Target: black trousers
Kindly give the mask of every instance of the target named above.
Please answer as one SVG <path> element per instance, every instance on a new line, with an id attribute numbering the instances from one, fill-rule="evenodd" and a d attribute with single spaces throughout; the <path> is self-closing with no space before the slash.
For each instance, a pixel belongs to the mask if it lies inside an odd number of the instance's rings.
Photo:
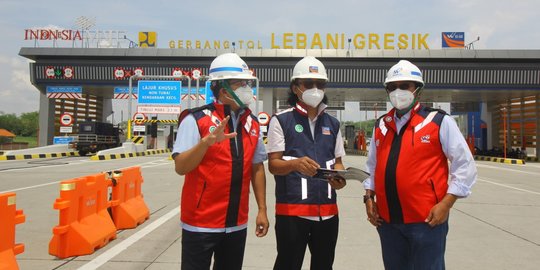
<path id="1" fill-rule="evenodd" d="M 310 270 L 328 270 L 332 269 L 334 259 L 339 227 L 339 219 L 337 215 L 327 220 L 321 221 L 314 221 L 294 216 L 278 216 L 276 218 L 276 225 L 275 225 L 277 245 L 277 257 L 274 266 L 274 270 L 300 270 L 304 259 L 306 247 L 308 245 L 311 255 Z"/>
<path id="2" fill-rule="evenodd" d="M 230 233 L 209 233 L 193 232 L 182 230 L 182 243 L 181 270 L 206 270 L 210 269 L 211 261 L 213 255 L 214 261 L 213 270 L 241 270 L 243 261 L 247 232 L 247 228 L 239 231 Z"/>

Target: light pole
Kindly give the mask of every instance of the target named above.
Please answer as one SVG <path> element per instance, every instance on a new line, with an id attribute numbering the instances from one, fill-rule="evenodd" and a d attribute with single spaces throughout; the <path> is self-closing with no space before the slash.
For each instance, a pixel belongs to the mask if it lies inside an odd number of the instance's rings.
<path id="1" fill-rule="evenodd" d="M 505 160 L 507 156 L 507 146 L 506 129 L 506 114 L 507 110 L 504 106 L 501 110 L 503 121 L 503 152 Z"/>

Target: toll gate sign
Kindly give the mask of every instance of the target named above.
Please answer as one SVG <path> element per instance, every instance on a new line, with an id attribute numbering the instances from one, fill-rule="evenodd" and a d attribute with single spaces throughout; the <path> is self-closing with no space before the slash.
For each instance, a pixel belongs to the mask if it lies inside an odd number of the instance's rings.
<path id="1" fill-rule="evenodd" d="M 70 114 L 65 113 L 60 116 L 60 124 L 63 126 L 72 126 L 72 125 L 74 121 L 73 116 Z"/>
<path id="2" fill-rule="evenodd" d="M 138 103 L 143 104 L 180 105 L 181 101 L 181 81 L 139 81 L 138 86 L 139 95 L 138 96 Z"/>

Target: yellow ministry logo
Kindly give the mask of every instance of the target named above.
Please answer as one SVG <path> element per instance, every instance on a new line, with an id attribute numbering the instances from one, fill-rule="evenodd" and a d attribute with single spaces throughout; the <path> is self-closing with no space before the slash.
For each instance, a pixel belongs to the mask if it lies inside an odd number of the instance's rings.
<path id="1" fill-rule="evenodd" d="M 155 32 L 139 32 L 139 36 L 138 34 L 139 40 L 139 47 L 143 48 L 156 47 L 157 47 L 157 33 Z"/>

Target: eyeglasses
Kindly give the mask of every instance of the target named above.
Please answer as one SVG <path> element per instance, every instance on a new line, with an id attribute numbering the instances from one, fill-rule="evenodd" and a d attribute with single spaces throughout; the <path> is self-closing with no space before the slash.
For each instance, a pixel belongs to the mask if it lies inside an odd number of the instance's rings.
<path id="1" fill-rule="evenodd" d="M 327 84 L 327 82 L 323 80 L 306 80 L 304 81 L 299 81 L 299 84 L 303 85 L 305 89 L 309 89 L 314 88 L 315 85 L 318 89 L 325 89 Z"/>
<path id="2" fill-rule="evenodd" d="M 247 86 L 252 87 L 254 84 L 253 80 L 229 80 L 228 82 L 230 86 L 237 85 L 243 86 Z"/>
<path id="3" fill-rule="evenodd" d="M 386 89 L 390 92 L 391 92 L 397 89 L 397 88 L 405 90 L 407 90 L 411 88 L 415 88 L 416 86 L 416 84 L 412 82 L 402 82 L 400 83 L 391 83 L 387 84 Z"/>

